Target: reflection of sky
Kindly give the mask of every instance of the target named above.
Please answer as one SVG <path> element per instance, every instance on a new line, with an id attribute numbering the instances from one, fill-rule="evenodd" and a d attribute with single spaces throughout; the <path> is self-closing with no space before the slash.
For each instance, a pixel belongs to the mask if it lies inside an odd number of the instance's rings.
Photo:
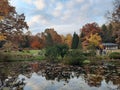
<path id="1" fill-rule="evenodd" d="M 115 84 L 114 86 L 112 82 L 109 82 L 108 85 L 105 81 L 104 79 L 101 83 L 101 86 L 99 87 L 91 87 L 87 84 L 82 76 L 78 78 L 76 77 L 73 78 L 69 80 L 69 83 L 67 83 L 61 80 L 60 82 L 59 82 L 55 80 L 46 80 L 45 77 L 43 77 L 39 75 L 38 75 L 35 73 L 33 73 L 30 79 L 29 79 L 22 75 L 19 75 L 19 78 L 25 78 L 27 83 L 25 87 L 24 86 L 24 90 L 113 90 L 117 88 L 117 87 Z"/>

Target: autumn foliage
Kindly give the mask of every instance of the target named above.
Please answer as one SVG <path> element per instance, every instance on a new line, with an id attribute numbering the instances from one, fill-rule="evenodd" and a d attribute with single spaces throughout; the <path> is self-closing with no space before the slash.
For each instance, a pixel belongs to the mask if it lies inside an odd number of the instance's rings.
<path id="1" fill-rule="evenodd" d="M 65 35 L 67 36 L 61 35 L 62 42 L 63 44 L 67 44 L 69 47 L 70 48 L 71 48 L 72 40 L 72 35 L 70 34 Z"/>
<path id="2" fill-rule="evenodd" d="M 84 26 L 83 27 L 81 30 L 81 36 L 80 36 L 82 39 L 82 45 L 85 50 L 90 44 L 92 44 L 97 47 L 99 47 L 102 41 L 101 38 L 98 33 L 101 31 L 100 27 L 95 23 L 93 23 L 89 24 L 91 23 L 87 24 Z"/>

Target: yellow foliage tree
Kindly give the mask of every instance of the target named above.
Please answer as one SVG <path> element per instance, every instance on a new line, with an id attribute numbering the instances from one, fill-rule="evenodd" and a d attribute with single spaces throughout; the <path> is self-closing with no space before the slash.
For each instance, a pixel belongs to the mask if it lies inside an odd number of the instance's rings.
<path id="1" fill-rule="evenodd" d="M 71 48 L 72 40 L 72 35 L 70 34 L 65 35 L 67 36 L 61 35 L 62 42 L 63 44 L 67 44 L 69 47 L 70 48 Z"/>
<path id="2" fill-rule="evenodd" d="M 86 38 L 89 42 L 90 43 L 95 44 L 93 45 L 98 46 L 101 42 L 102 39 L 101 38 L 98 34 L 98 33 L 94 34 L 90 34 L 90 37 L 86 37 Z"/>
<path id="3" fill-rule="evenodd" d="M 98 36 L 98 33 L 93 34 L 91 33 L 89 37 L 86 37 L 86 39 L 89 43 L 90 44 L 96 47 L 102 48 L 102 43 L 101 45 L 102 40 L 100 36 L 99 34 Z"/>

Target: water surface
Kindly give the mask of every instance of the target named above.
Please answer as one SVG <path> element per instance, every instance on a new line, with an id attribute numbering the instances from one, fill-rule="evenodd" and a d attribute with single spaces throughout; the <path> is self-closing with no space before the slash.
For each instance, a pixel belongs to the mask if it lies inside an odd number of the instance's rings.
<path id="1" fill-rule="evenodd" d="M 3 62 L 5 63 L 0 63 L 0 88 L 2 89 L 6 89 L 10 90 L 10 88 L 14 89 L 15 90 L 21 89 L 22 90 L 120 90 L 120 77 L 118 73 L 117 75 L 117 72 L 112 73 L 107 71 L 102 68 L 100 72 L 98 74 L 97 70 L 93 70 L 92 73 L 89 71 L 80 67 L 67 66 L 56 64 L 43 63 L 33 62 Z"/>

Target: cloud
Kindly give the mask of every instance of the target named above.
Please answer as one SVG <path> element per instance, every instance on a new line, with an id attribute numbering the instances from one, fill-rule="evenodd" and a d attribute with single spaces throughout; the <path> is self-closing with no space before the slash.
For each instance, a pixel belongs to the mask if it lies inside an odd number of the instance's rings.
<path id="1" fill-rule="evenodd" d="M 69 33 L 73 34 L 75 32 L 79 33 L 79 31 L 80 25 L 72 24 L 67 24 L 63 25 L 54 25 L 48 28 L 54 28 L 56 32 L 57 31 L 60 35 L 61 34 L 65 35 Z"/>
<path id="2" fill-rule="evenodd" d="M 28 23 L 29 26 L 31 27 L 36 26 L 37 23 L 38 25 L 39 27 L 39 24 L 43 24 L 48 25 L 49 24 L 49 20 L 48 22 L 47 19 L 42 15 L 36 15 L 32 17 L 31 18 Z"/>
<path id="3" fill-rule="evenodd" d="M 45 4 L 44 0 L 35 0 L 34 3 L 34 4 L 38 10 L 43 10 L 45 8 Z"/>
<path id="4" fill-rule="evenodd" d="M 33 3 L 32 2 L 32 0 L 22 0 L 25 2 L 29 4 Z"/>
<path id="5" fill-rule="evenodd" d="M 79 3 L 81 3 L 85 0 L 75 0 Z"/>
<path id="6" fill-rule="evenodd" d="M 101 24 L 105 23 L 105 19 L 104 16 L 107 10 L 112 8 L 112 1 L 114 0 L 103 0 L 105 1 L 99 0 L 48 0 L 14 0 L 10 2 L 16 7 L 17 11 L 17 12 L 24 13 L 25 13 L 27 20 L 28 23 L 30 27 L 30 30 L 32 30 L 34 34 L 35 33 L 43 31 L 45 28 L 49 28 L 50 27 L 55 28 L 56 31 L 62 34 L 72 33 L 75 31 L 79 32 L 79 30 L 82 26 L 83 25 L 87 23 L 96 22 L 99 24 Z"/>
<path id="7" fill-rule="evenodd" d="M 58 17 L 62 14 L 63 4 L 59 2 L 60 3 L 57 3 L 55 8 L 53 12 L 53 15 L 54 17 Z"/>

